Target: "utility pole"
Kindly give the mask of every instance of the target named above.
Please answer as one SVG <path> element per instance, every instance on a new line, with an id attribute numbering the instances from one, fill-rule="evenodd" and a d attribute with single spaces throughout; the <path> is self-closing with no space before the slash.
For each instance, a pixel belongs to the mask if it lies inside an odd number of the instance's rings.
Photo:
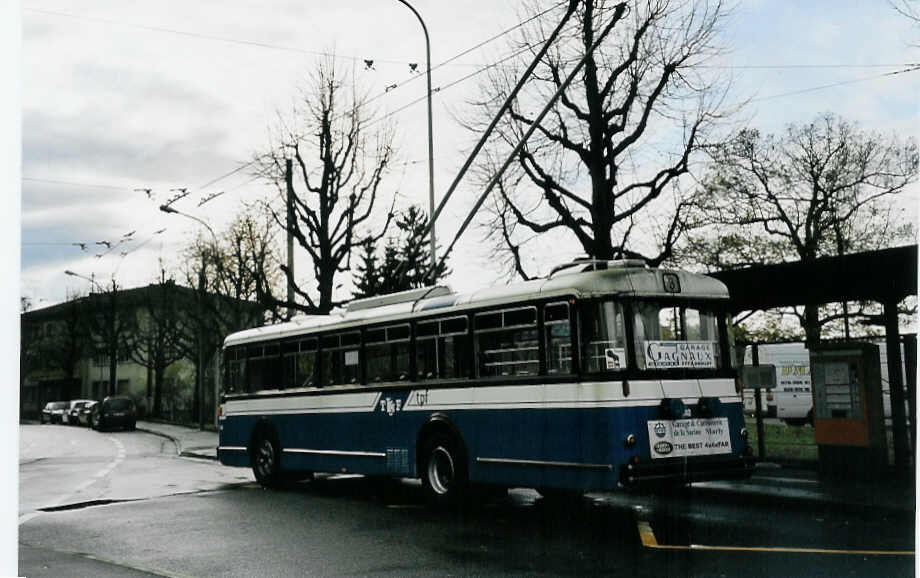
<path id="1" fill-rule="evenodd" d="M 205 282 L 206 274 L 205 270 L 206 266 L 206 253 L 203 249 L 201 268 L 199 272 L 197 304 L 198 311 L 197 358 L 196 381 L 196 396 L 198 415 L 199 429 L 203 431 L 205 424 L 204 401 L 204 332 L 204 311 L 203 302 L 206 287 Z"/>
<path id="2" fill-rule="evenodd" d="M 108 395 L 117 395 L 117 390 L 118 339 L 120 334 L 120 328 L 117 326 L 118 320 L 116 319 L 118 311 L 116 300 L 117 296 L 117 287 L 114 277 L 112 280 L 112 288 L 109 298 L 109 310 L 107 320 L 108 328 L 107 328 L 109 340 L 108 346 L 109 362 L 109 380 Z"/>
<path id="3" fill-rule="evenodd" d="M 286 169 L 287 215 L 286 231 L 287 235 L 287 296 L 288 308 L 287 317 L 289 321 L 294 315 L 294 260 L 293 255 L 294 245 L 293 228 L 295 223 L 294 220 L 294 194 L 292 182 L 292 159 L 288 158 L 286 161 Z"/>

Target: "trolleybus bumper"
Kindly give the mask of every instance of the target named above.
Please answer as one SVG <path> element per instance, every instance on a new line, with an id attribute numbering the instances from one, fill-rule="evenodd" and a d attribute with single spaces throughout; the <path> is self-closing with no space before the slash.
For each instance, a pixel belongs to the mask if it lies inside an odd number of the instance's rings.
<path id="1" fill-rule="evenodd" d="M 715 480 L 738 479 L 745 479 L 750 477 L 754 470 L 755 460 L 754 456 L 733 457 L 687 458 L 679 458 L 627 464 L 621 468 L 620 481 L 624 487 L 631 488 L 664 483 L 685 483 Z"/>

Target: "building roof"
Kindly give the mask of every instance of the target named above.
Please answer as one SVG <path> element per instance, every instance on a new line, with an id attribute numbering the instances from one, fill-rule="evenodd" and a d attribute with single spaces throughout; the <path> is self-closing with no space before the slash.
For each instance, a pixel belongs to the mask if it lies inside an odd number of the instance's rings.
<path id="1" fill-rule="evenodd" d="M 195 299 L 197 290 L 170 282 L 164 284 L 156 283 L 141 287 L 118 289 L 117 293 L 119 306 L 134 307 L 145 305 L 152 292 L 167 285 L 178 292 L 180 299 L 188 300 Z M 105 299 L 109 292 L 93 292 L 88 295 L 39 309 L 35 309 L 22 313 L 22 320 L 30 322 L 52 320 L 65 315 L 74 304 L 81 306 L 90 304 L 93 300 Z M 260 304 L 254 302 L 235 300 L 241 303 L 246 303 L 255 308 L 263 308 Z M 228 300 L 232 298 L 217 295 L 213 296 Z"/>

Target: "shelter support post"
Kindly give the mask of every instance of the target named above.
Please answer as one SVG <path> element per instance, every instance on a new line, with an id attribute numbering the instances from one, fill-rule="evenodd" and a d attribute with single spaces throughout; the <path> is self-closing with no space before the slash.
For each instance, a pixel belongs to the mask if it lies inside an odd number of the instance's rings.
<path id="1" fill-rule="evenodd" d="M 917 356 L 917 335 L 905 336 L 904 345 L 904 351 L 906 375 L 905 375 L 908 399 L 909 417 L 908 415 L 910 438 L 910 447 L 916 464 L 916 433 L 917 429 L 916 398 Z"/>
<path id="2" fill-rule="evenodd" d="M 905 403 L 900 342 L 898 323 L 897 300 L 890 300 L 883 303 L 885 327 L 890 397 L 894 442 L 895 464 L 897 475 L 906 477 L 910 471 L 911 464 L 909 458 L 909 452 L 907 436 L 907 428 L 904 407 Z"/>
<path id="3" fill-rule="evenodd" d="M 754 389 L 755 403 L 755 415 L 758 443 L 758 459 L 762 461 L 765 459 L 765 431 L 762 411 L 761 388 L 758 387 Z M 759 352 L 757 343 L 752 343 L 752 366 L 759 366 Z"/>

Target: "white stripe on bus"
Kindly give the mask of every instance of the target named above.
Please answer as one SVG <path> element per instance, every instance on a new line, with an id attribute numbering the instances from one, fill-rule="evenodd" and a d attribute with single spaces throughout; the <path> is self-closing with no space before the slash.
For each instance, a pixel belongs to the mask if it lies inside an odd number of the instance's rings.
<path id="1" fill-rule="evenodd" d="M 579 383 L 464 387 L 444 389 L 415 389 L 410 391 L 401 411 L 426 411 L 456 409 L 554 409 L 579 408 L 651 407 L 657 405 L 662 397 L 662 384 L 657 381 L 630 382 L 630 396 L 624 396 L 622 382 Z M 336 413 L 363 413 L 375 411 L 386 392 L 357 392 L 318 396 L 312 395 L 229 400 L 224 404 L 224 415 L 254 415 Z M 688 389 L 681 392 L 693 395 L 681 398 L 685 404 L 695 404 L 704 391 L 709 397 L 718 396 L 722 403 L 739 403 L 742 399 L 734 392 L 734 381 L 730 379 L 692 380 L 696 390 Z"/>
<path id="2" fill-rule="evenodd" d="M 284 448 L 281 452 L 321 455 L 353 456 L 362 457 L 371 457 L 384 458 L 388 455 L 384 452 L 351 451 L 345 450 L 325 450 L 298 448 Z"/>

